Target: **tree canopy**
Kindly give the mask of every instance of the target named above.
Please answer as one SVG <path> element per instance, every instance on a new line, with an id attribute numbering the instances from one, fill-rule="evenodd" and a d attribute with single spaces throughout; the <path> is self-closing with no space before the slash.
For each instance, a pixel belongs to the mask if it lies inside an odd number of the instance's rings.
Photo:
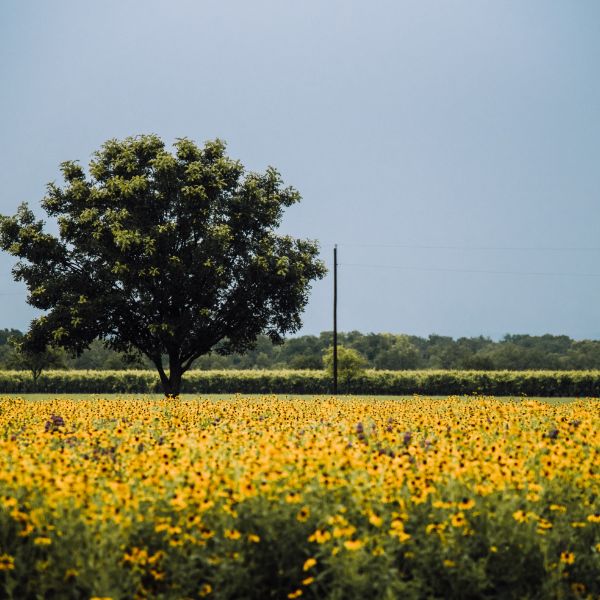
<path id="1" fill-rule="evenodd" d="M 367 365 L 367 361 L 357 350 L 340 345 L 337 349 L 338 372 L 341 380 L 347 382 L 363 373 Z M 334 376 L 334 365 L 333 346 L 330 346 L 324 351 L 323 362 L 325 368 L 332 377 Z"/>
<path id="2" fill-rule="evenodd" d="M 156 135 L 143 135 L 120 140 L 110 139 L 94 155 L 87 174 L 77 161 L 68 161 L 60 165 L 65 185 L 49 184 L 41 207 L 58 223 L 58 236 L 47 232 L 43 222 L 23 203 L 13 217 L 0 217 L 0 247 L 20 259 L 12 273 L 27 284 L 30 304 L 46 313 L 33 321 L 23 343 L 27 351 L 42 352 L 48 344 L 80 354 L 97 338 L 116 351 L 147 356 L 157 368 L 166 394 L 178 395 L 183 374 L 197 358 L 213 350 L 222 354 L 249 350 L 262 332 L 276 343 L 299 329 L 311 282 L 326 273 L 315 242 L 277 234 L 284 210 L 301 199 L 293 187 L 285 187 L 278 172 L 270 166 L 264 173 L 247 172 L 239 161 L 227 157 L 222 140 L 208 141 L 202 148 L 186 138 L 177 140 L 171 153 Z"/>

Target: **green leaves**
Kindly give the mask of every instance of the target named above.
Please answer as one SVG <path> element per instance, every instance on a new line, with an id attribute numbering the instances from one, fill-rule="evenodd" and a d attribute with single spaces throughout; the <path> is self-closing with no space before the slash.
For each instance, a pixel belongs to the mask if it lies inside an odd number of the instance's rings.
<path id="1" fill-rule="evenodd" d="M 368 363 L 364 357 L 359 352 L 352 348 L 348 348 L 343 346 L 338 346 L 337 351 L 338 371 L 341 379 L 348 382 L 363 375 Z M 323 362 L 328 374 L 333 375 L 333 347 L 329 346 L 324 353 Z"/>
<path id="2" fill-rule="evenodd" d="M 61 164 L 65 185 L 50 184 L 41 206 L 60 223 L 59 239 L 46 233 L 25 204 L 14 217 L 0 218 L 0 246 L 22 260 L 15 272 L 31 289 L 30 303 L 49 311 L 46 319 L 34 321 L 37 338 L 79 353 L 97 337 L 105 339 L 115 350 L 141 352 L 155 362 L 167 394 L 179 389 L 181 375 L 196 358 L 218 346 L 220 352 L 242 352 L 251 347 L 261 332 L 276 341 L 299 328 L 301 313 L 307 301 L 310 282 L 325 275 L 315 242 L 276 235 L 284 208 L 300 200 L 298 191 L 284 186 L 279 172 L 270 166 L 264 174 L 246 173 L 240 162 L 227 157 L 223 140 L 207 141 L 201 149 L 185 137 L 176 141 L 173 154 L 156 135 L 143 135 L 120 140 L 110 139 L 95 153 L 87 176 L 78 162 L 68 161 Z M 85 308 L 74 317 L 70 308 L 85 296 Z M 170 376 L 164 372 L 162 358 L 168 355 Z"/>

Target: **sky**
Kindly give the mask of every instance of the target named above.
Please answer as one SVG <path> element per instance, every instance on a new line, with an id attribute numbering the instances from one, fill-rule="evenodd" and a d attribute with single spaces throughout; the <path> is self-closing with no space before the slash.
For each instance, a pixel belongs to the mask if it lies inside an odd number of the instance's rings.
<path id="1" fill-rule="evenodd" d="M 95 0 L 1 0 L 0 11 L 0 214 L 13 214 L 23 200 L 42 218 L 40 203 L 47 183 L 60 180 L 59 163 L 75 158 L 85 164 L 106 139 L 155 132 L 169 144 L 184 135 L 200 143 L 218 137 L 227 141 L 229 154 L 251 170 L 262 171 L 271 164 L 302 194 L 303 201 L 287 210 L 281 231 L 319 241 L 324 262 L 331 268 L 333 245 L 338 243 L 339 284 L 338 326 L 343 331 L 502 337 L 505 333 L 565 334 L 578 339 L 600 339 L 600 3 L 595 0 L 455 0 L 451 1 L 257 0 Z M 26 328 L 37 312 L 27 305 L 25 285 L 11 281 L 14 258 L 0 251 L 0 327 Z M 332 273 L 313 286 L 300 335 L 332 329 Z"/>

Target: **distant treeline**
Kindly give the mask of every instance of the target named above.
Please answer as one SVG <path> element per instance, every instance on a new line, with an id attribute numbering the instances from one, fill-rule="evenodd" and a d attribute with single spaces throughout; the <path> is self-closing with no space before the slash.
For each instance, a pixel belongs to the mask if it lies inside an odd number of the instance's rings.
<path id="1" fill-rule="evenodd" d="M 486 337 L 460 338 L 432 335 L 426 338 L 401 334 L 375 333 L 364 334 L 355 331 L 338 334 L 339 344 L 357 350 L 366 360 L 368 368 L 387 370 L 448 369 L 489 370 L 533 370 L 537 369 L 560 370 L 579 370 L 600 369 L 600 340 L 575 341 L 567 336 L 554 336 L 506 335 L 498 342 Z M 256 348 L 243 355 L 221 356 L 215 353 L 199 358 L 193 366 L 198 369 L 323 369 L 323 353 L 332 343 L 332 332 L 324 332 L 317 336 L 310 335 L 291 338 L 280 346 L 273 346 L 267 337 L 259 337 Z M 100 342 L 95 342 L 90 349 L 75 359 L 62 353 L 51 368 L 82 369 L 150 369 L 154 366 L 142 358 L 135 365 L 125 361 L 121 355 L 108 349 Z M 10 337 L 21 337 L 20 330 L 0 330 L 0 369 L 17 369 L 22 368 L 13 348 L 8 342 Z"/>

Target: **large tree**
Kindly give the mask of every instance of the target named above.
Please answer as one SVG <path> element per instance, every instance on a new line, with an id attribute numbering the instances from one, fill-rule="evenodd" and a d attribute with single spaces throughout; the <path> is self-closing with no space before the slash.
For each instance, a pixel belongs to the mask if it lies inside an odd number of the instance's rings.
<path id="1" fill-rule="evenodd" d="M 25 203 L 13 217 L 0 216 L 0 247 L 21 259 L 12 271 L 16 279 L 24 281 L 29 289 L 28 303 L 46 313 L 33 321 L 23 343 L 28 351 L 41 351 L 49 344 L 79 354 L 95 339 L 101 339 L 117 351 L 146 355 L 156 366 L 166 395 L 179 395 L 183 375 L 199 356 L 214 351 L 225 354 L 249 350 L 261 332 L 277 344 L 285 334 L 298 330 L 311 282 L 326 273 L 315 242 L 277 234 L 284 208 L 301 200 L 297 190 L 284 186 L 278 171 L 270 167 L 263 174 L 246 171 L 240 162 L 227 157 L 222 140 L 209 141 L 201 148 L 188 139 L 177 140 L 171 153 L 156 135 L 146 135 L 108 141 L 92 157 L 88 175 L 76 161 L 61 163 L 64 185 L 49 184 L 41 207 L 58 223 L 58 236 L 45 231 L 45 222 L 37 219 Z"/>

